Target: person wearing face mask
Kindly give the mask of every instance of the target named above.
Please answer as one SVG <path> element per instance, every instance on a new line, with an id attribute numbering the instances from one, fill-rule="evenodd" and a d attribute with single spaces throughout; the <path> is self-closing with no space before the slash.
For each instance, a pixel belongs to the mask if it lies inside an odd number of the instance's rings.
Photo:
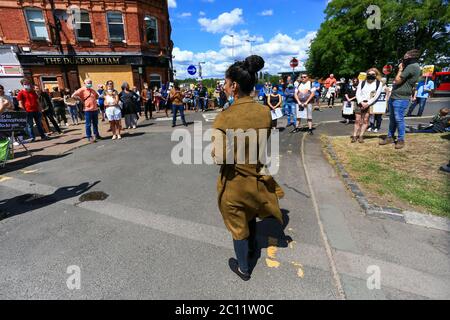
<path id="1" fill-rule="evenodd" d="M 351 83 L 346 87 L 344 97 L 344 108 L 346 107 L 351 108 L 353 105 L 353 114 L 344 114 L 344 109 L 342 112 L 342 116 L 345 120 L 342 122 L 348 125 L 351 121 L 355 121 L 355 113 L 354 113 L 356 101 L 356 94 L 359 82 L 358 78 L 354 78 Z"/>
<path id="2" fill-rule="evenodd" d="M 114 84 L 111 80 L 106 83 L 106 92 L 104 93 L 105 101 L 106 115 L 110 123 L 111 130 L 113 134 L 112 140 L 121 139 L 121 120 L 122 116 L 120 107 L 119 106 L 119 96 L 118 92 L 114 88 Z"/>
<path id="3" fill-rule="evenodd" d="M 364 143 L 364 135 L 369 126 L 370 108 L 373 105 L 377 102 L 381 94 L 383 89 L 383 85 L 381 82 L 381 74 L 376 68 L 372 68 L 367 71 L 367 79 L 359 84 L 356 92 L 356 96 L 357 104 L 355 108 L 355 122 L 354 131 L 351 140 L 352 144 L 358 141 L 360 143 Z"/>
<path id="4" fill-rule="evenodd" d="M 283 219 L 278 200 L 284 196 L 283 191 L 275 181 L 268 171 L 266 166 L 257 159 L 254 163 L 250 156 L 250 150 L 265 150 L 267 140 L 263 139 L 245 139 L 241 149 L 238 144 L 234 144 L 234 137 L 229 138 L 229 134 L 246 135 L 250 132 L 256 132 L 257 137 L 270 132 L 272 121 L 270 109 L 254 101 L 250 95 L 253 91 L 257 80 L 257 73 L 264 67 L 265 61 L 260 56 L 251 56 L 243 61 L 236 62 L 227 69 L 225 76 L 226 81 L 224 88 L 227 95 L 234 101 L 228 109 L 218 114 L 213 125 L 212 156 L 216 164 L 221 165 L 220 175 L 217 184 L 219 208 L 226 226 L 232 235 L 236 258 L 231 258 L 228 262 L 230 269 L 244 281 L 250 281 L 252 269 L 250 262 L 255 256 L 257 247 L 256 234 L 256 218 L 264 219 L 273 216 L 282 224 Z M 245 156 L 236 155 L 236 150 L 243 150 L 245 146 Z M 233 144 L 234 148 L 228 147 Z"/>
<path id="5" fill-rule="evenodd" d="M 19 103 L 19 108 L 27 112 L 27 121 L 28 125 L 27 130 L 32 142 L 36 141 L 35 140 L 35 136 L 33 128 L 33 120 L 35 124 L 42 140 L 50 139 L 45 135 L 42 125 L 42 116 L 41 109 L 39 105 L 39 99 L 31 84 L 31 82 L 27 79 L 22 79 L 21 82 L 23 89 L 18 94 L 17 99 Z"/>
<path id="6" fill-rule="evenodd" d="M 98 129 L 98 105 L 97 100 L 99 96 L 96 90 L 93 89 L 93 84 L 91 79 L 86 79 L 84 82 L 85 86 L 75 91 L 72 97 L 81 101 L 84 106 L 85 126 L 86 133 L 86 137 L 89 142 L 95 142 L 99 139 L 101 139 Z M 91 125 L 93 130 L 94 137 L 92 136 Z"/>
<path id="7" fill-rule="evenodd" d="M 296 129 L 297 125 L 297 106 L 295 97 L 295 93 L 296 91 L 293 83 L 289 81 L 286 89 L 284 93 L 286 101 L 286 108 L 288 119 L 287 127 L 294 126 Z"/>
<path id="8" fill-rule="evenodd" d="M 282 96 L 278 93 L 278 88 L 277 86 L 273 86 L 272 88 L 272 92 L 270 94 L 268 98 L 268 104 L 271 110 L 274 111 L 277 109 L 281 108 L 283 99 L 282 100 Z M 272 128 L 275 129 L 277 128 L 277 120 L 275 119 L 276 120 L 272 120 Z"/>
<path id="9" fill-rule="evenodd" d="M 312 85 L 307 74 L 302 74 L 300 78 L 300 82 L 295 93 L 295 98 L 299 108 L 302 110 L 306 109 L 307 115 L 308 131 L 309 135 L 313 135 L 313 112 L 312 101 L 315 95 L 315 89 Z M 295 132 L 301 131 L 301 120 L 299 117 L 297 121 L 297 126 Z"/>
<path id="10" fill-rule="evenodd" d="M 389 132 L 387 138 L 381 141 L 380 140 L 380 145 L 387 145 L 396 144 L 395 149 L 403 149 L 405 146 L 405 123 L 404 116 L 407 108 L 408 108 L 411 95 L 416 84 L 421 75 L 421 70 L 418 61 L 420 57 L 420 51 L 416 49 L 407 52 L 399 66 L 398 72 L 394 80 L 394 86 L 388 103 L 389 107 L 389 117 L 390 121 L 389 126 Z M 395 134 L 398 129 L 398 139 L 396 143 L 395 139 Z"/>

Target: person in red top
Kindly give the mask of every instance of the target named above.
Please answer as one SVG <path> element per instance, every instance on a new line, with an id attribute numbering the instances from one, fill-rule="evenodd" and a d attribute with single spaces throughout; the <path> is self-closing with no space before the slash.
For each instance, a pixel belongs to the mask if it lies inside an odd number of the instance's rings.
<path id="1" fill-rule="evenodd" d="M 327 90 L 332 86 L 336 84 L 337 82 L 336 77 L 335 79 L 334 74 L 330 74 L 329 79 L 328 77 L 325 81 L 325 87 Z"/>
<path id="2" fill-rule="evenodd" d="M 46 136 L 42 126 L 42 115 L 38 97 L 32 86 L 30 81 L 27 79 L 22 79 L 21 82 L 23 89 L 18 94 L 17 98 L 19 105 L 19 107 L 27 112 L 27 120 L 28 124 L 27 131 L 33 142 L 35 141 L 35 135 L 33 129 L 33 119 L 36 124 L 37 128 L 42 140 L 46 140 L 50 138 Z"/>
<path id="3" fill-rule="evenodd" d="M 86 135 L 87 139 L 91 142 L 95 142 L 101 139 L 98 129 L 98 102 L 99 95 L 96 90 L 92 89 L 93 85 L 91 79 L 84 80 L 85 86 L 75 91 L 72 97 L 77 99 L 81 101 L 84 105 L 85 121 Z M 92 138 L 91 125 L 92 124 L 94 134 L 95 138 Z"/>

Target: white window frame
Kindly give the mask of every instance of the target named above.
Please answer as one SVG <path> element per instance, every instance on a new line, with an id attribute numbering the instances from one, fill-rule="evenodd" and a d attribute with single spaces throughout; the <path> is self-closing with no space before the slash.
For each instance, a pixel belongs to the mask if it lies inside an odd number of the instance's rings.
<path id="1" fill-rule="evenodd" d="M 124 42 L 126 38 L 125 29 L 125 25 L 123 12 L 119 11 L 107 11 L 106 14 L 106 20 L 108 31 L 108 37 L 110 41 L 111 42 L 115 42 L 119 43 L 120 42 Z M 123 29 L 123 39 L 120 40 L 116 39 L 111 39 L 110 30 L 110 24 L 122 25 Z M 108 14 L 110 13 L 120 13 L 120 14 L 122 18 L 122 22 L 120 23 L 116 22 L 110 23 L 108 18 Z"/>
<path id="2" fill-rule="evenodd" d="M 158 44 L 159 42 L 159 29 L 158 20 L 156 17 L 148 15 L 145 15 L 144 19 L 144 23 L 146 42 L 149 44 Z M 156 31 L 156 41 L 149 41 L 149 39 L 147 37 L 147 21 L 150 21 L 148 20 L 153 20 L 155 21 Z"/>
<path id="3" fill-rule="evenodd" d="M 49 39 L 49 33 L 47 28 L 47 24 L 45 18 L 44 13 L 42 9 L 29 7 L 28 8 L 24 8 L 25 19 L 27 23 L 30 39 L 40 41 L 44 40 L 48 41 Z M 43 23 L 46 31 L 46 37 L 41 37 L 33 36 L 32 29 L 30 22 L 41 23 Z M 30 20 L 27 13 L 31 11 L 40 12 L 42 16 L 42 20 Z"/>
<path id="4" fill-rule="evenodd" d="M 78 26 L 75 31 L 77 40 L 80 41 L 89 41 L 93 39 L 93 36 L 91 18 L 88 10 L 81 10 L 80 13 L 80 21 L 76 21 L 76 25 L 88 24 L 90 25 L 91 37 L 91 38 L 80 37 L 78 34 L 78 31 L 82 28 L 78 29 Z M 81 14 L 87 14 L 89 19 L 89 22 L 85 22 L 81 21 Z M 108 28 L 109 30 L 109 27 Z"/>
<path id="5" fill-rule="evenodd" d="M 152 82 L 152 77 L 159 77 L 159 84 L 158 88 L 162 88 L 162 78 L 161 74 L 153 73 L 149 75 L 149 82 L 148 80 L 149 87 Z M 150 88 L 153 89 L 153 88 L 154 87 Z"/>

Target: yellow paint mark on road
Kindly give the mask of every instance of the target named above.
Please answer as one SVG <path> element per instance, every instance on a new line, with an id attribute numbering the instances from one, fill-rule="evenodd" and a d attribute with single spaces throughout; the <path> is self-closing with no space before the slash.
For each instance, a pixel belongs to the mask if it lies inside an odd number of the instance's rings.
<path id="1" fill-rule="evenodd" d="M 38 172 L 38 169 L 34 169 L 36 170 L 22 170 L 20 171 L 24 174 L 30 174 Z"/>
<path id="2" fill-rule="evenodd" d="M 296 241 L 292 241 L 290 242 L 289 243 L 289 248 L 292 249 L 294 248 L 294 244 L 298 243 Z"/>
<path id="3" fill-rule="evenodd" d="M 266 263 L 269 268 L 279 268 L 281 264 L 278 261 L 267 258 L 266 259 Z"/>
<path id="4" fill-rule="evenodd" d="M 267 248 L 267 254 L 269 258 L 275 259 L 276 257 L 276 255 L 278 248 L 273 246 L 271 246 Z"/>
<path id="5" fill-rule="evenodd" d="M 297 262 L 292 262 L 292 264 L 297 268 L 297 273 L 298 277 L 302 278 L 302 279 L 304 278 L 304 274 L 303 265 Z"/>
<path id="6" fill-rule="evenodd" d="M 7 180 L 11 180 L 13 178 L 5 176 L 0 176 L 0 182 L 7 181 Z"/>

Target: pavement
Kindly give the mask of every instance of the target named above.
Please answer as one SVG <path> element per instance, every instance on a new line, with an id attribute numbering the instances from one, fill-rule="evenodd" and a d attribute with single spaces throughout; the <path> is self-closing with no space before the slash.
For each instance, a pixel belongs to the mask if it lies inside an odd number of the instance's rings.
<path id="1" fill-rule="evenodd" d="M 171 160 L 171 150 L 178 142 L 171 139 L 173 131 L 168 121 L 145 121 L 121 141 L 104 140 L 72 150 L 70 144 L 54 145 L 54 152 L 28 163 L 41 154 L 37 150 L 34 157 L 20 160 L 0 172 L 0 225 L 0 299 L 264 299 L 450 299 L 450 284 L 449 233 L 366 216 L 326 160 L 321 148 L 320 135 L 350 135 L 351 127 L 339 123 L 340 109 L 328 109 L 314 114 L 317 122 L 335 121 L 319 125 L 314 136 L 305 136 L 301 133 L 292 134 L 288 128 L 280 133 L 280 170 L 276 178 L 287 194 L 280 203 L 286 220 L 283 226 L 270 219 L 258 222 L 257 231 L 260 254 L 250 282 L 244 283 L 228 270 L 227 260 L 233 256 L 232 242 L 217 207 L 215 184 L 219 169 L 213 165 L 174 165 Z M 67 287 L 71 266 L 80 267 L 81 289 L 72 290 Z M 187 120 L 201 122 L 204 130 L 210 128 L 214 114 L 188 114 Z M 429 103 L 426 115 L 431 115 L 448 101 Z M 411 122 L 427 120 L 412 118 Z"/>

